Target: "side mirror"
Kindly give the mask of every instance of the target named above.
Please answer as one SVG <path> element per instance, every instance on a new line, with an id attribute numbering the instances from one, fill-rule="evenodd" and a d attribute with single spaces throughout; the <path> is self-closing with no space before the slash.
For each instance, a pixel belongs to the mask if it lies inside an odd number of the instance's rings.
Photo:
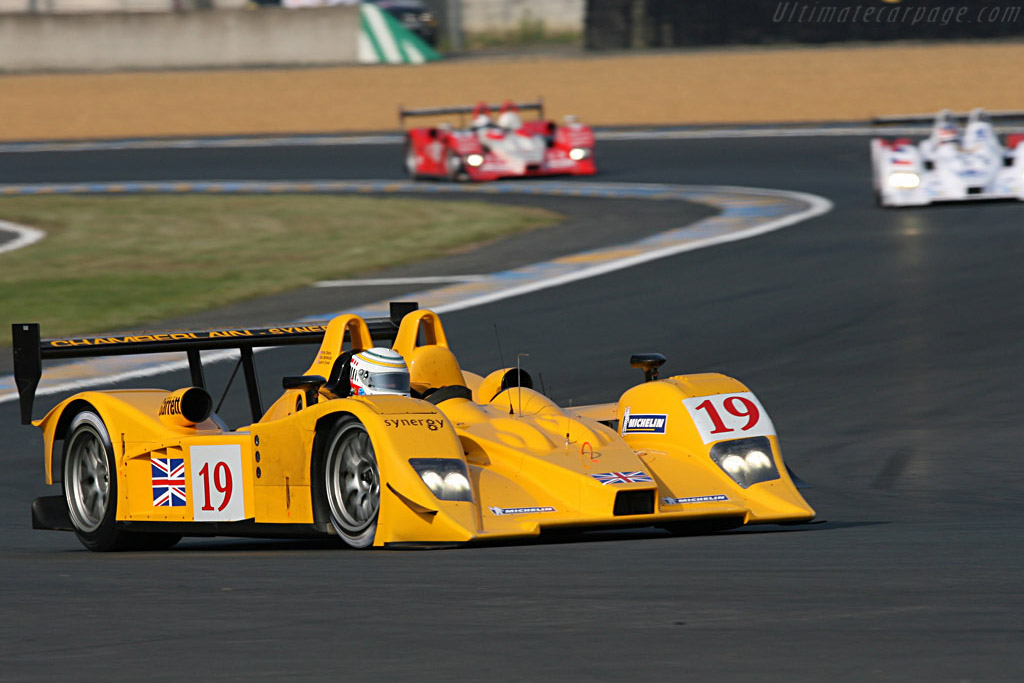
<path id="1" fill-rule="evenodd" d="M 666 362 L 666 357 L 659 353 L 642 353 L 632 355 L 630 359 L 630 365 L 634 368 L 643 369 L 646 382 L 658 379 L 658 368 Z"/>

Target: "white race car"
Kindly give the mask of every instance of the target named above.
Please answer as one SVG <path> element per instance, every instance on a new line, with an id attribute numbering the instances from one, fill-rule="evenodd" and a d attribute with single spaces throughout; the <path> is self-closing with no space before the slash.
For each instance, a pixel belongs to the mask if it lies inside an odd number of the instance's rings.
<path id="1" fill-rule="evenodd" d="M 961 132 L 954 115 L 946 109 L 937 115 L 930 136 L 916 145 L 905 139 L 890 140 L 879 138 L 871 139 L 871 155 L 874 188 L 878 202 L 881 206 L 919 206 L 938 201 L 957 201 L 991 199 L 1024 199 L 1024 143 L 1024 134 L 1008 135 L 1005 147 L 1000 141 L 984 109 L 975 109 L 969 115 L 965 129 Z"/>

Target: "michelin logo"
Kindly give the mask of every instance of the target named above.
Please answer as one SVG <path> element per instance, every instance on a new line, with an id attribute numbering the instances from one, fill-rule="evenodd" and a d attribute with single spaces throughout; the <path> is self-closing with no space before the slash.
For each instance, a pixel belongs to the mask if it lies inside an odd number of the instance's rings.
<path id="1" fill-rule="evenodd" d="M 682 505 L 686 504 L 714 502 L 729 501 L 728 496 L 721 494 L 713 495 L 699 496 L 680 498 L 673 498 L 667 497 L 662 499 L 664 504 L 667 506 Z"/>
<path id="2" fill-rule="evenodd" d="M 524 514 L 540 513 L 555 512 L 555 508 L 549 506 L 541 507 L 528 507 L 502 508 L 493 506 L 488 509 L 496 516 L 500 516 Z"/>
<path id="3" fill-rule="evenodd" d="M 631 415 L 628 407 L 624 413 L 623 419 L 622 434 L 648 433 L 649 434 L 665 434 L 667 423 L 667 415 L 663 414 L 639 414 Z"/>

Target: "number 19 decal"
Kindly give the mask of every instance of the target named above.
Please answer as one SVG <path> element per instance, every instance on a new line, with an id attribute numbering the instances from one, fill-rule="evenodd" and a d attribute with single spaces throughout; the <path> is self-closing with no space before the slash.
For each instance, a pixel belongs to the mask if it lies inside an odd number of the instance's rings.
<path id="1" fill-rule="evenodd" d="M 767 436 L 775 434 L 774 426 L 755 395 L 750 392 L 697 397 L 682 400 L 695 424 L 702 439 L 705 444 L 718 441 L 756 436 Z"/>
<path id="2" fill-rule="evenodd" d="M 242 477 L 241 448 L 238 444 L 228 445 L 194 446 L 190 447 L 192 481 L 193 513 L 194 521 L 237 521 L 245 518 L 244 490 Z"/>

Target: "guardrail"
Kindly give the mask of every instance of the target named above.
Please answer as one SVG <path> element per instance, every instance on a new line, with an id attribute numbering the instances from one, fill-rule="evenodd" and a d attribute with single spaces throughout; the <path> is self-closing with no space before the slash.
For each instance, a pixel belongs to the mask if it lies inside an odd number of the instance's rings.
<path id="1" fill-rule="evenodd" d="M 860 0 L 856 2 L 803 0 L 588 0 L 584 36 L 585 46 L 590 49 L 610 49 L 768 43 L 822 43 L 856 41 L 938 40 L 1024 36 L 1024 4 L 1019 0 Z"/>
<path id="2" fill-rule="evenodd" d="M 11 72 L 41 70 L 117 70 L 327 65 L 359 63 L 417 63 L 439 58 L 426 44 L 373 4 L 294 10 L 267 8 L 258 11 L 216 10 L 192 12 L 144 12 L 139 9 L 177 0 L 132 0 L 136 12 L 76 14 L 0 14 L 0 70 Z M 94 0 L 39 0 L 54 2 L 90 2 Z"/>

